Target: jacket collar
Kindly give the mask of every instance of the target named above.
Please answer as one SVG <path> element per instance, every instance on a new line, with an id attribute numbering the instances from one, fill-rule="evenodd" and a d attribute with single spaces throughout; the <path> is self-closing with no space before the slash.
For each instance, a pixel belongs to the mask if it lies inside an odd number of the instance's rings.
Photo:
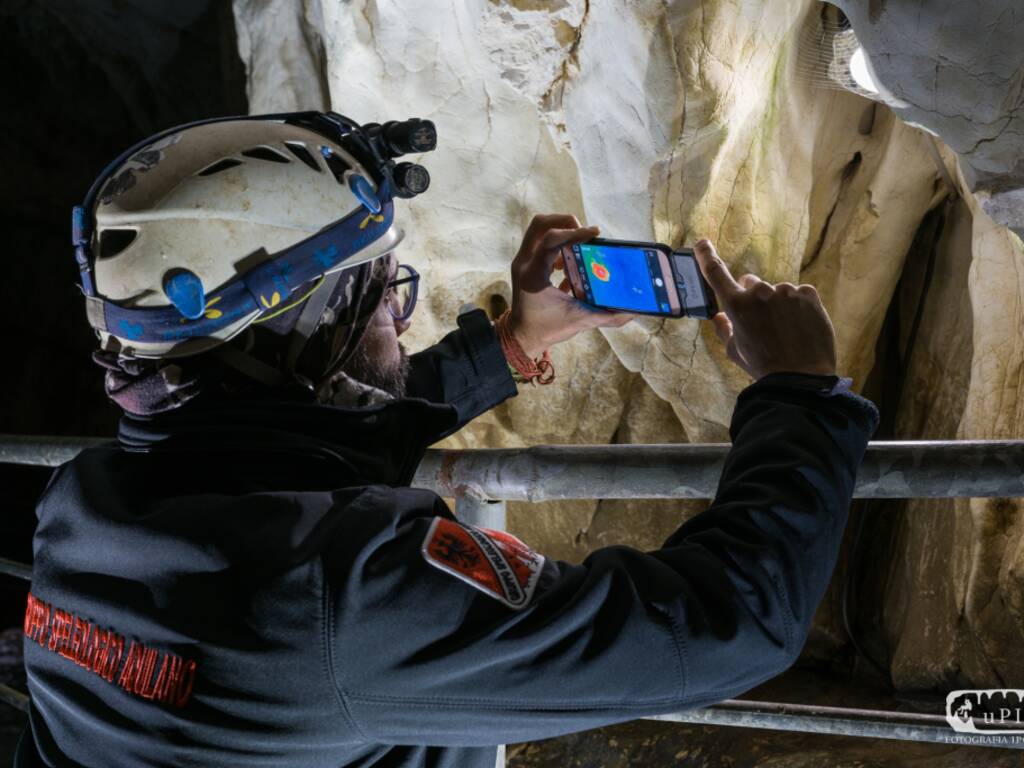
<path id="1" fill-rule="evenodd" d="M 308 393 L 288 392 L 265 397 L 244 400 L 199 398 L 177 410 L 151 417 L 122 416 L 117 436 L 123 448 L 133 452 L 168 452 L 194 454 L 196 462 L 242 459 L 266 472 L 266 466 L 279 467 L 284 481 L 318 485 L 312 478 L 298 474 L 322 475 L 328 487 L 379 484 L 408 486 L 427 447 L 456 425 L 459 416 L 453 405 L 432 403 L 419 398 L 404 398 L 362 408 L 318 404 Z"/>

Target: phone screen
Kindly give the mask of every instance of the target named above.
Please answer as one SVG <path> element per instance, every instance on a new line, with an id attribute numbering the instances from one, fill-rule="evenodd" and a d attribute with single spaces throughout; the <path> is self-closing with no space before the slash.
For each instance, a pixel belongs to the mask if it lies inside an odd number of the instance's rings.
<path id="1" fill-rule="evenodd" d="M 707 318 L 717 312 L 717 308 L 709 299 L 705 292 L 705 281 L 700 273 L 696 258 L 691 251 L 673 253 L 672 258 L 680 300 L 686 315 Z"/>
<path id="2" fill-rule="evenodd" d="M 584 243 L 573 245 L 573 251 L 588 303 L 619 310 L 658 313 L 670 312 L 667 289 L 662 279 L 657 250 L 639 247 L 617 246 Z"/>

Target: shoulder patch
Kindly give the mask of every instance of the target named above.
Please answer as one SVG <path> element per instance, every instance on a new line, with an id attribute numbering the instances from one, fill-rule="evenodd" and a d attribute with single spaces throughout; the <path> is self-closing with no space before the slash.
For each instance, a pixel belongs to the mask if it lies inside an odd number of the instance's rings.
<path id="1" fill-rule="evenodd" d="M 520 610 L 528 605 L 534 593 L 545 559 L 517 538 L 507 532 L 475 527 L 437 516 L 430 527 L 420 550 L 428 563 L 456 577 L 516 610 Z"/>

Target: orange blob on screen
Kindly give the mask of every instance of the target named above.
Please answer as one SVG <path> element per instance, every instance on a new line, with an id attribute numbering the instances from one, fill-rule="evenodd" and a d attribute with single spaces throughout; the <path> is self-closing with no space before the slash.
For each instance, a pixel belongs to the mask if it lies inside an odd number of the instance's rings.
<path id="1" fill-rule="evenodd" d="M 603 265 L 596 262 L 591 262 L 591 270 L 595 278 L 604 282 L 608 282 L 610 278 L 610 271 Z"/>

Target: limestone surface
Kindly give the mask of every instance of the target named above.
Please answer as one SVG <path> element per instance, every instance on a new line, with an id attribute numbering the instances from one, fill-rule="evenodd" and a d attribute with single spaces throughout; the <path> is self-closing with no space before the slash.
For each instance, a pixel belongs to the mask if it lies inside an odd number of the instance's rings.
<path id="1" fill-rule="evenodd" d="M 892 523 L 891 557 L 878 590 L 893 680 L 899 689 L 987 687 L 1015 687 L 1024 681 L 1024 668 L 1017 652 L 1024 640 L 1024 553 L 1021 499 L 997 498 L 907 500 Z M 900 439 L 1020 439 L 1024 422 L 1024 245 L 1011 231 L 993 222 L 959 176 L 963 196 L 948 212 L 943 234 L 936 248 L 936 266 L 917 344 L 909 361 L 906 397 L 900 404 L 896 425 Z"/>
<path id="2" fill-rule="evenodd" d="M 305 110 L 323 110 L 329 107 L 321 33 L 322 22 L 318 0 L 235 0 L 233 4 L 237 30 L 239 54 L 246 66 L 248 77 L 247 90 L 250 112 L 256 114 Z"/>

